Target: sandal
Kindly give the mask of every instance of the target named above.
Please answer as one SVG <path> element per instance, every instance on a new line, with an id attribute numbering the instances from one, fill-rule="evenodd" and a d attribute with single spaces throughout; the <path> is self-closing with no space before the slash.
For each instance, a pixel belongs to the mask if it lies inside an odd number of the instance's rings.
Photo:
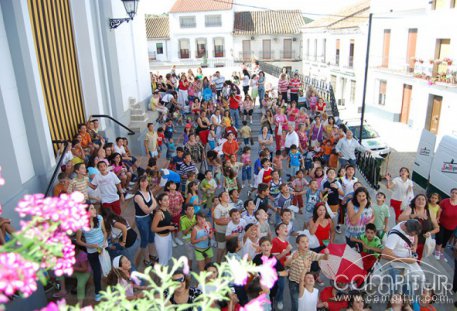
<path id="1" fill-rule="evenodd" d="M 144 266 L 146 267 L 154 265 L 153 264 L 153 262 L 145 260 L 143 260 Z"/>
<path id="2" fill-rule="evenodd" d="M 149 258 L 151 262 L 156 263 L 159 261 L 158 257 L 150 255 Z"/>

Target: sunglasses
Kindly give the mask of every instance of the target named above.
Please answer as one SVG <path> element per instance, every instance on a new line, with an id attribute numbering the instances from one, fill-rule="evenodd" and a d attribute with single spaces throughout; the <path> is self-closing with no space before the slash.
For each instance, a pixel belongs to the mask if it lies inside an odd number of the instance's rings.
<path id="1" fill-rule="evenodd" d="M 173 281 L 181 283 L 184 282 L 185 278 L 184 275 L 183 277 L 175 279 L 173 279 Z"/>

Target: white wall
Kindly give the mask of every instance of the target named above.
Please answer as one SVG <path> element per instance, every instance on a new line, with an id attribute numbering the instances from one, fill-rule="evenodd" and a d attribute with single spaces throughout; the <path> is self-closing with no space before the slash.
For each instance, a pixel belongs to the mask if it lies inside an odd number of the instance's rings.
<path id="1" fill-rule="evenodd" d="M 263 35 L 237 36 L 239 35 L 233 37 L 233 54 L 234 58 L 242 58 L 243 46 L 242 42 L 245 40 L 249 40 L 250 42 L 251 55 L 257 59 L 262 59 L 263 44 L 263 40 L 271 40 L 271 51 L 273 59 L 282 59 L 281 54 L 284 50 L 284 39 L 294 39 L 297 41 L 292 41 L 292 57 L 295 59 L 301 59 L 301 34 L 293 35 L 286 34 L 284 35 Z M 254 37 L 254 40 L 251 40 L 251 37 Z"/>
<path id="2" fill-rule="evenodd" d="M 164 61 L 168 61 L 168 46 L 171 42 L 169 40 L 161 39 L 148 39 L 148 51 L 151 55 L 151 53 L 155 53 L 156 59 L 156 61 L 162 62 Z M 162 43 L 163 49 L 163 53 L 161 54 L 157 54 L 157 43 Z"/>
<path id="3" fill-rule="evenodd" d="M 208 59 L 214 59 L 214 38 L 224 37 L 224 58 L 232 58 L 233 41 L 232 30 L 233 32 L 234 15 L 233 10 L 227 10 L 223 11 L 196 12 L 182 13 L 169 13 L 170 40 L 169 44 L 168 57 L 170 61 L 179 61 L 179 39 L 189 39 L 190 43 L 190 59 L 195 59 L 197 50 L 196 43 L 196 39 L 205 37 L 206 41 Z M 205 15 L 222 15 L 222 27 L 205 27 Z M 180 16 L 196 16 L 196 28 L 180 28 Z"/>

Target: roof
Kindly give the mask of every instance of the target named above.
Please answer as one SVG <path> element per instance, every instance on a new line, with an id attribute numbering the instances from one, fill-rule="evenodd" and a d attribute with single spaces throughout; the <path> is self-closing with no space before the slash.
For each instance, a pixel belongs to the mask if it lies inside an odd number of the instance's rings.
<path id="1" fill-rule="evenodd" d="M 330 14 L 330 16 L 320 19 L 314 21 L 310 23 L 305 25 L 303 28 L 307 29 L 312 28 L 325 28 L 334 29 L 351 28 L 359 26 L 367 22 L 370 8 L 370 4 L 371 0 L 363 0 L 359 2 L 350 6 L 346 7 L 339 11 Z"/>
<path id="2" fill-rule="evenodd" d="M 147 38 L 150 39 L 157 39 L 164 38 L 168 39 L 169 37 L 169 20 L 168 16 L 146 16 L 146 24 Z"/>
<path id="3" fill-rule="evenodd" d="M 213 11 L 231 10 L 233 6 L 233 0 L 176 0 L 171 9 L 170 8 L 170 13 L 198 12 Z"/>
<path id="4" fill-rule="evenodd" d="M 296 34 L 300 33 L 300 28 L 305 25 L 305 19 L 299 10 L 277 10 L 273 11 L 257 11 L 235 12 L 233 35 L 257 35 L 288 34 Z"/>

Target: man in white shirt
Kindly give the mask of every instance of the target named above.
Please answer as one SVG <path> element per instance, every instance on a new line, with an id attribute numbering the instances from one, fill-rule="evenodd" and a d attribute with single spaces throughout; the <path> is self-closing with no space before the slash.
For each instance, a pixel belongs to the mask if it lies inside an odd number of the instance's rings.
<path id="1" fill-rule="evenodd" d="M 222 89 L 224 85 L 225 79 L 225 77 L 221 76 L 219 71 L 216 71 L 216 72 L 212 78 L 212 81 L 215 85 L 216 90 L 218 99 L 220 98 Z"/>
<path id="2" fill-rule="evenodd" d="M 385 265 L 390 276 L 391 285 L 390 289 L 392 293 L 397 293 L 403 290 L 403 294 L 416 295 L 422 294 L 416 292 L 412 293 L 410 289 L 417 289 L 421 290 L 425 280 L 424 272 L 418 263 L 416 250 L 418 238 L 417 236 L 422 230 L 422 224 L 416 219 L 410 219 L 410 220 L 398 223 L 389 233 L 382 254 L 383 258 L 390 262 Z"/>
<path id="3" fill-rule="evenodd" d="M 289 154 L 290 148 L 293 145 L 300 146 L 299 141 L 299 137 L 297 133 L 295 131 L 294 125 L 291 123 L 289 123 L 288 126 L 288 131 L 285 138 L 285 145 L 284 143 L 286 154 Z"/>
<path id="4" fill-rule="evenodd" d="M 372 152 L 364 148 L 358 141 L 354 139 L 352 131 L 348 130 L 346 133 L 346 137 L 340 139 L 334 149 L 339 153 L 339 158 L 340 166 L 343 167 L 348 163 L 352 165 L 356 165 L 356 158 L 355 151 L 358 150 L 361 152 Z"/>

